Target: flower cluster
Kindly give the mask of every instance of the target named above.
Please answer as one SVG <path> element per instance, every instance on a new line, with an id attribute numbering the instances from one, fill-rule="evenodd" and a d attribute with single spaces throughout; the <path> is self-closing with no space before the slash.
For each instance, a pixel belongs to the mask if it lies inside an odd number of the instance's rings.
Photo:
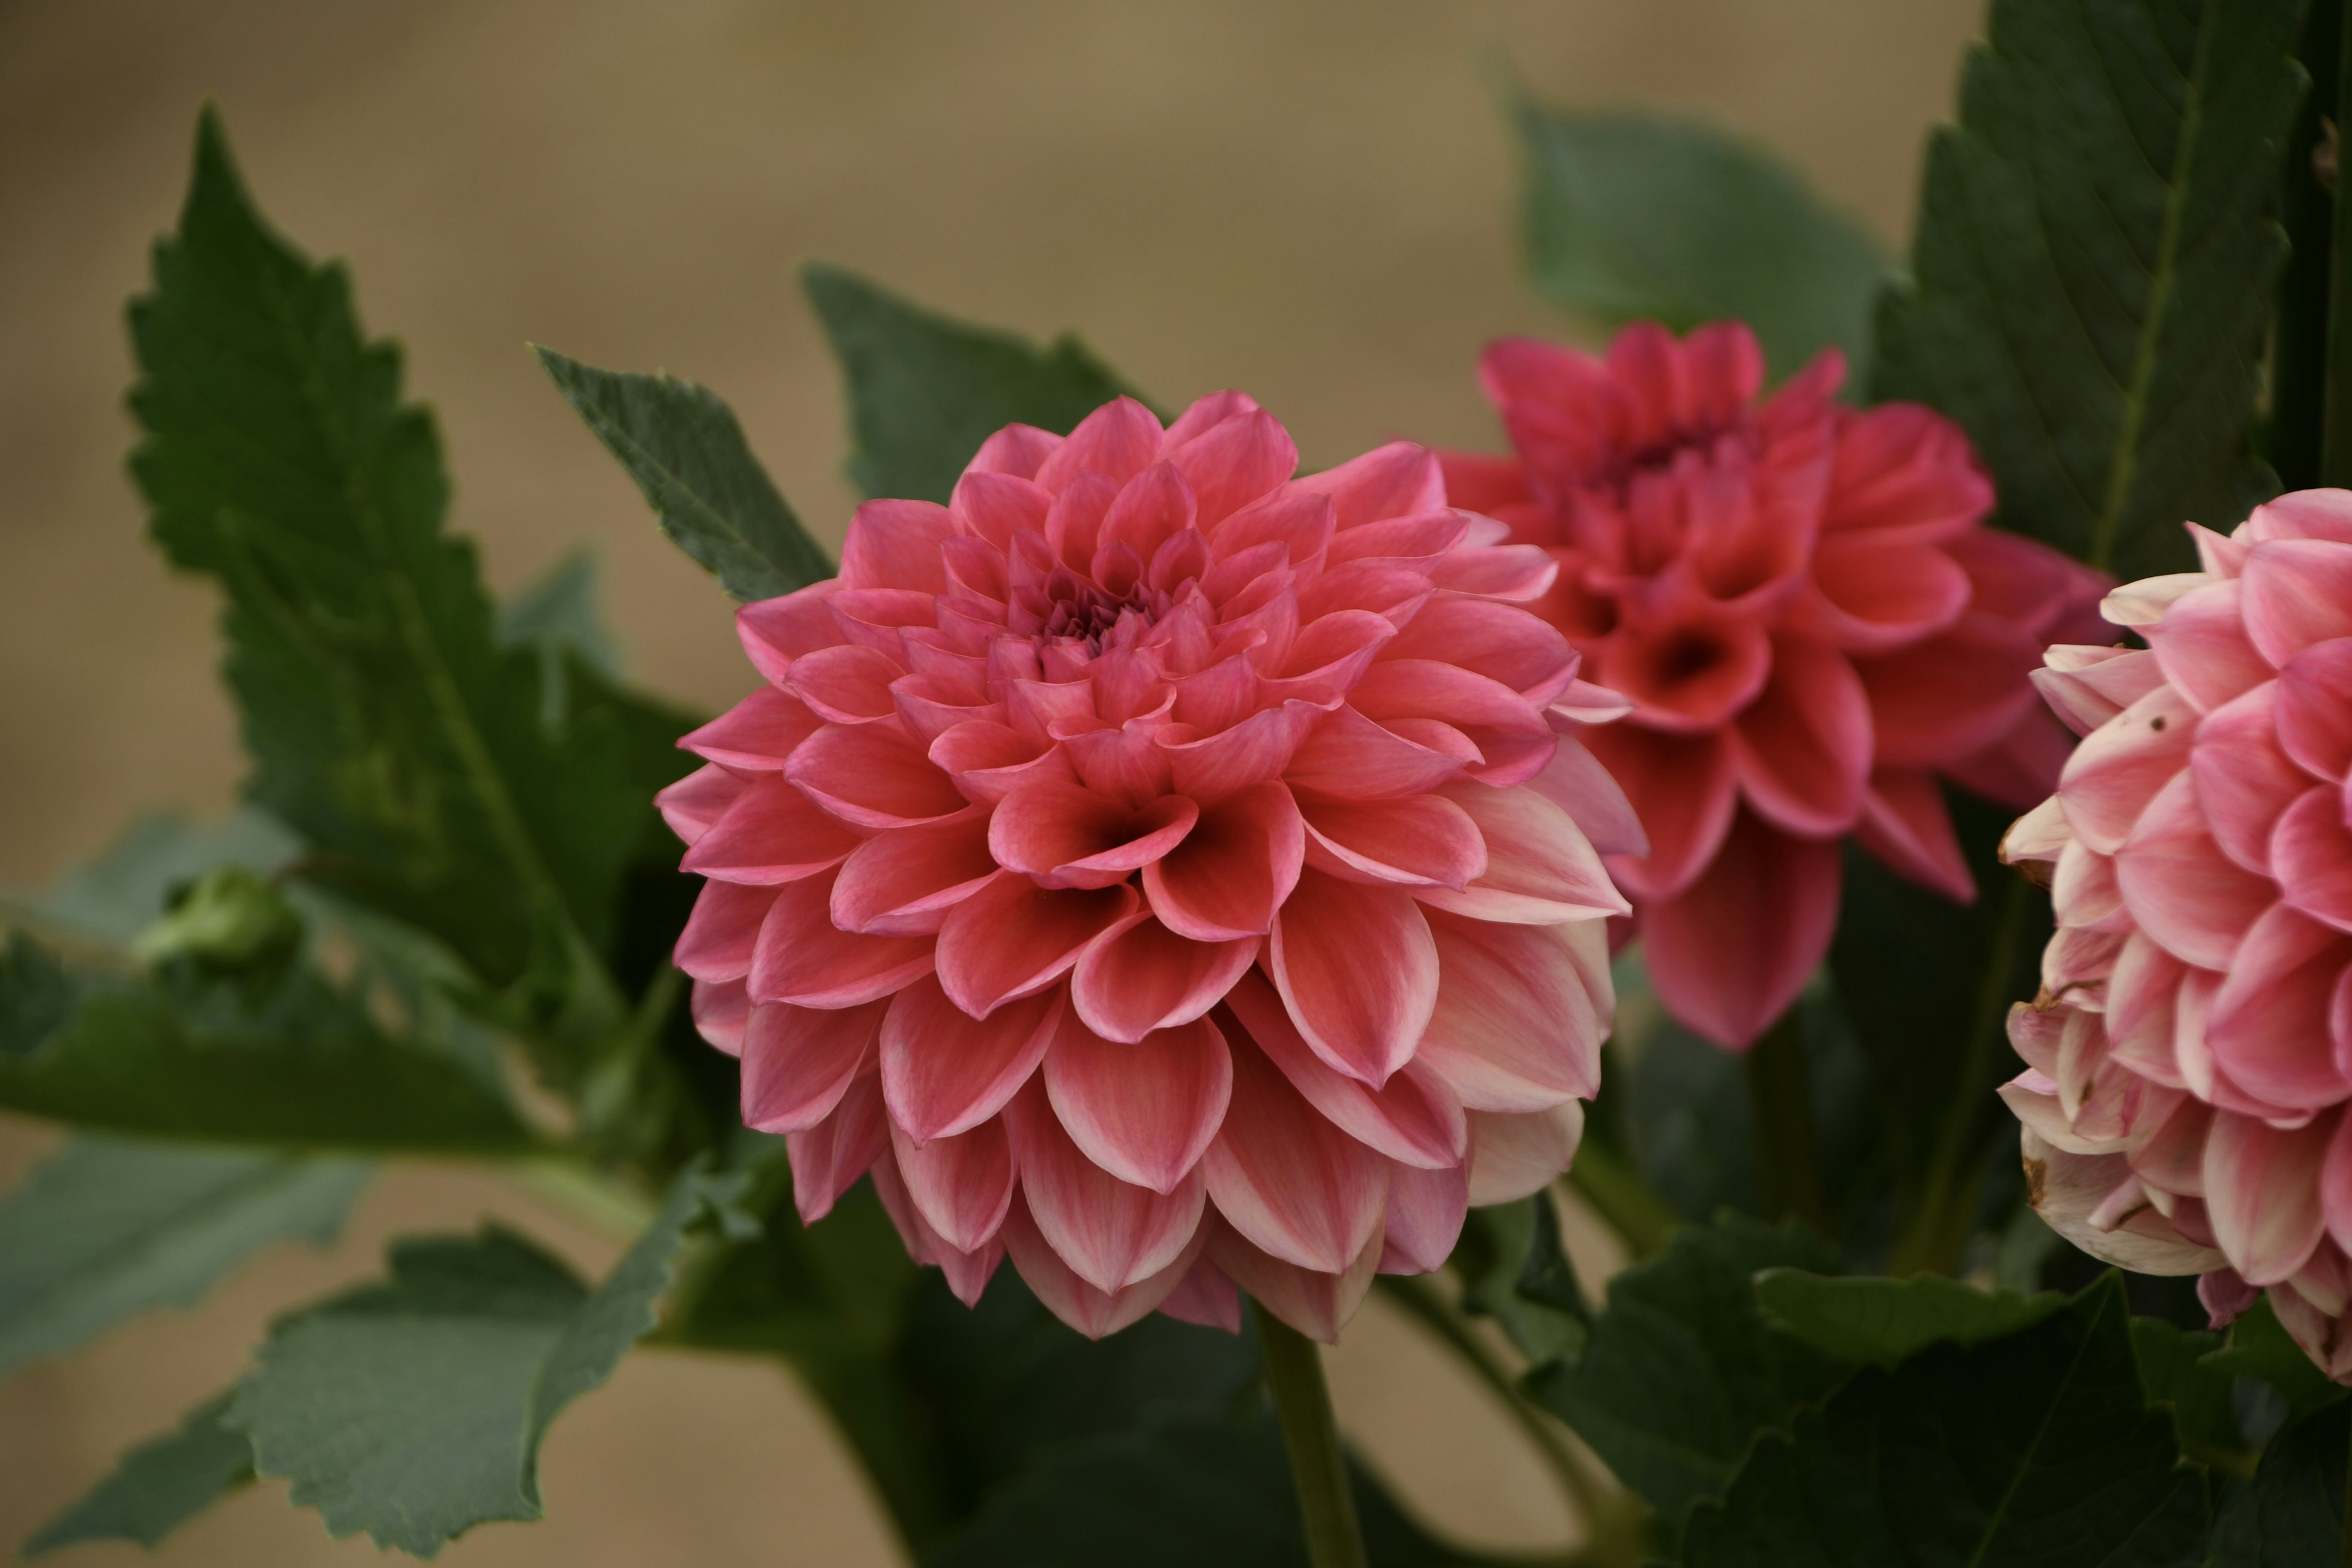
<path id="1" fill-rule="evenodd" d="M 2099 578 L 2047 546 L 1981 526 L 1993 493 L 1958 426 L 1924 407 L 1895 403 L 1858 411 L 1834 403 L 1844 363 L 1830 350 L 1766 398 L 1758 342 L 1744 323 L 1712 324 L 1678 340 L 1653 323 L 1625 327 L 1599 358 L 1529 340 L 1497 342 L 1484 357 L 1481 378 L 1516 450 L 1510 457 L 1446 456 L 1450 500 L 1496 518 L 1559 563 L 1558 580 L 1536 605 L 1584 657 L 1588 678 L 1631 699 L 1631 716 L 1590 743 L 1638 809 L 1648 851 L 1611 861 L 1634 904 L 1656 994 L 1680 1021 L 1722 1046 L 1746 1048 L 1790 1005 L 1828 950 L 1841 895 L 1840 840 L 1849 834 L 1900 873 L 1962 901 L 1974 896 L 1937 776 L 2020 809 L 2048 792 L 2068 745 L 2026 679 L 2051 640 L 2095 640 Z"/>
<path id="2" fill-rule="evenodd" d="M 1003 1257 L 1063 1319 L 1097 1336 L 1153 1310 L 1234 1326 L 1237 1287 L 1303 1331 L 1331 1339 L 1379 1271 L 1429 1271 L 1448 1257 L 1468 1204 L 1519 1196 L 1557 1176 L 1573 1156 L 1612 1005 L 1603 921 L 1626 910 L 1596 851 L 1634 847 L 1629 808 L 1574 736 L 1625 705 L 1579 681 L 1576 651 L 1526 605 L 1552 588 L 1552 557 L 1504 541 L 1503 525 L 1449 507 L 1437 459 L 1401 443 L 1304 479 L 1284 427 L 1230 392 L 1199 401 L 1168 427 L 1131 399 L 1104 405 L 1066 437 L 1013 425 L 985 444 L 945 505 L 877 500 L 856 512 L 836 579 L 740 611 L 741 641 L 767 684 L 683 742 L 708 762 L 659 801 L 707 884 L 677 951 L 705 1037 L 741 1057 L 745 1121 L 787 1137 L 800 1212 L 814 1221 L 867 1173 L 912 1252 L 971 1301 Z"/>
<path id="3" fill-rule="evenodd" d="M 2146 1273 L 2204 1273 L 2200 1289 L 2218 1323 L 2235 1316 L 2265 1286 L 2284 1323 L 2329 1376 L 2352 1383 L 2352 491 L 2315 489 L 2271 501 L 2227 537 L 2191 526 L 2204 570 L 2128 584 L 2107 598 L 2106 617 L 2139 632 L 2147 647 L 2054 647 L 2037 682 L 2085 739 L 2066 765 L 2055 795 L 2015 825 L 2003 848 L 2007 858 L 2047 870 L 2058 920 L 2037 1001 L 2012 1013 L 2010 1036 L 2031 1068 L 2002 1089 L 2019 1117 L 2035 1205 L 2057 1231 L 2089 1252 Z"/>

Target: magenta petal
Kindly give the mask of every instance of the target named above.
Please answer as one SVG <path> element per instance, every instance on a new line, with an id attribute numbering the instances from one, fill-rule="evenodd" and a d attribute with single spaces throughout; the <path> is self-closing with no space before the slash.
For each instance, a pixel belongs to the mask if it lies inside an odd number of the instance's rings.
<path id="1" fill-rule="evenodd" d="M 780 889 L 761 925 L 749 975 L 751 995 L 756 1003 L 785 1002 L 810 1007 L 848 1007 L 886 996 L 933 969 L 933 940 L 927 936 L 899 937 L 869 936 L 841 931 L 832 921 L 830 902 L 835 875 L 828 873 L 790 883 Z"/>
<path id="2" fill-rule="evenodd" d="M 2344 931 L 2352 931 L 2352 831 L 2346 826 L 2343 792 L 2331 784 L 2313 787 L 2294 802 L 2280 818 L 2271 843 L 2271 858 L 2280 890 L 2286 902 L 2305 913 Z"/>
<path id="3" fill-rule="evenodd" d="M 787 1147 L 796 1208 L 804 1224 L 814 1224 L 829 1213 L 842 1194 L 888 1153 L 890 1131 L 877 1074 L 869 1073 L 853 1081 L 832 1115 L 813 1128 L 787 1135 Z"/>
<path id="4" fill-rule="evenodd" d="M 1290 1016 L 1316 1054 L 1341 1072 L 1377 1088 L 1407 1061 L 1428 1024 L 1439 988 L 1438 958 L 1427 922 L 1412 895 L 1402 890 L 1349 883 L 1307 869 L 1275 921 L 1265 963 Z"/>
<path id="5" fill-rule="evenodd" d="M 891 1136 L 894 1155 L 910 1201 L 926 1222 L 950 1247 L 965 1253 L 976 1252 L 993 1237 L 1003 1219 L 1014 1189 L 1016 1168 L 1003 1117 L 992 1117 L 957 1134 L 935 1136 L 918 1145 L 894 1121 Z"/>
<path id="6" fill-rule="evenodd" d="M 2146 808 L 2116 858 L 2116 877 L 2125 902 L 2138 927 L 2186 962 L 2210 970 L 2227 970 L 2250 923 L 2275 897 L 2272 883 L 2242 868 L 2223 853 L 2207 828 L 2191 774 L 2184 769 L 2161 789 Z"/>
<path id="7" fill-rule="evenodd" d="M 1223 1121 L 1232 1090 L 1232 1060 L 1222 1032 L 1205 1017 L 1129 1043 L 1108 1042 L 1066 1016 L 1045 1060 L 1044 1089 L 1061 1124 L 1088 1159 L 1122 1181 L 1160 1193 L 1172 1192 L 1194 1168 Z"/>
<path id="8" fill-rule="evenodd" d="M 2352 768 L 2352 638 L 2341 638 L 2306 647 L 2280 670 L 2276 707 L 2277 743 L 2286 755 L 2321 779 L 2342 780 Z"/>
<path id="9" fill-rule="evenodd" d="M 971 1017 L 950 1004 L 936 980 L 926 977 L 892 997 L 878 1043 L 882 1084 L 893 1121 L 918 1142 L 961 1132 L 996 1114 L 1036 1068 L 1053 1038 L 1066 1001 L 1060 990 L 1007 1004 L 984 1019 Z"/>
<path id="10" fill-rule="evenodd" d="M 1717 1045 L 1746 1050 L 1793 1002 L 1826 952 L 1835 922 L 1843 868 L 1836 841 L 1790 838 L 1743 812 L 1718 856 L 1701 879 L 1677 898 L 1643 907 L 1643 931 L 1652 980 L 1661 1002 L 1679 1021 Z M 1769 921 L 1755 917 L 1759 909 L 1776 911 Z"/>
<path id="11" fill-rule="evenodd" d="M 713 881 L 704 885 L 673 952 L 675 966 L 698 982 L 719 983 L 742 980 L 751 970 L 761 928 L 778 895 L 772 888 Z"/>
<path id="12" fill-rule="evenodd" d="M 2207 714 L 2198 726 L 2189 764 L 2197 796 L 2213 838 L 2230 858 L 2251 872 L 2269 875 L 2271 837 L 2284 809 L 2314 782 L 2282 752 L 2275 721 L 2280 686 L 2265 683 Z"/>
<path id="13" fill-rule="evenodd" d="M 1011 1258 L 1038 1300 L 1067 1325 L 1095 1340 L 1129 1326 L 1157 1308 L 1183 1317 L 1183 1311 L 1170 1305 L 1180 1289 L 1198 1273 L 1215 1275 L 1213 1268 L 1202 1261 L 1210 1227 L 1198 1225 L 1182 1253 L 1164 1269 L 1116 1291 L 1104 1292 L 1079 1277 L 1048 1242 L 1024 1199 L 1017 1196 L 999 1234 Z M 1234 1329 L 1238 1328 L 1238 1300 L 1233 1302 Z"/>
<path id="14" fill-rule="evenodd" d="M 1378 1271 L 1386 1274 L 1425 1274 L 1442 1268 L 1453 1252 L 1466 1217 L 1468 1185 L 1465 1167 L 1458 1165 L 1431 1171 L 1402 1163 L 1391 1166 L 1385 1215 L 1384 1246 Z"/>
<path id="15" fill-rule="evenodd" d="M 744 1037 L 741 1079 L 741 1114 L 746 1126 L 772 1134 L 804 1131 L 833 1113 L 852 1082 L 867 1068 L 887 1004 L 877 1002 L 849 1009 L 808 1009 L 780 1004 L 761 1006 L 752 1013 Z"/>
<path id="16" fill-rule="evenodd" d="M 2352 959 L 2352 942 L 2281 903 L 2252 923 L 2211 1005 L 2202 1035 L 2216 1065 L 2245 1090 L 2281 1107 L 2317 1108 L 2341 1101 L 2352 1089 L 2336 1061 L 2330 1013 L 2336 977 Z"/>
<path id="17" fill-rule="evenodd" d="M 1219 1226 L 1211 1235 L 1205 1257 L 1251 1297 L 1255 1305 L 1320 1343 L 1337 1343 L 1340 1331 L 1360 1306 L 1369 1290 L 1384 1247 L 1384 1237 L 1375 1232 L 1342 1271 L 1307 1268 L 1257 1247 L 1237 1226 Z"/>
<path id="18" fill-rule="evenodd" d="M 686 853 L 681 868 L 719 880 L 749 884 L 774 884 L 797 879 L 841 863 L 862 841 L 858 835 L 814 805 L 797 788 L 773 774 L 760 776 Z"/>
<path id="19" fill-rule="evenodd" d="M 1496 790 L 1471 782 L 1445 786 L 1443 795 L 1465 810 L 1477 827 L 1486 851 L 1486 868 L 1461 893 L 1435 887 L 1416 889 L 1414 896 L 1429 905 L 1472 918 L 1516 923 L 1550 924 L 1628 913 L 1631 909 L 1574 821 L 1546 797 L 1528 788 Z"/>
<path id="20" fill-rule="evenodd" d="M 2235 1269 L 2250 1285 L 2274 1285 L 2301 1269 L 2323 1237 L 2325 1227 L 2319 1181 L 2333 1128 L 2325 1117 L 2291 1132 L 2275 1129 L 2257 1119 L 2224 1111 L 2215 1116 L 2204 1150 L 2203 1184 L 2207 1210 L 2217 1241 Z"/>
<path id="21" fill-rule="evenodd" d="M 1354 1139 L 1400 1163 L 1429 1169 L 1460 1163 L 1466 1150 L 1466 1125 L 1462 1107 L 1435 1074 L 1411 1063 L 1377 1089 L 1334 1069 L 1309 1047 L 1262 976 L 1246 976 L 1227 999 L 1234 1016 L 1265 1055 L 1318 1112 Z"/>
<path id="22" fill-rule="evenodd" d="M 1071 996 L 1076 1012 L 1094 1032 L 1111 1041 L 1136 1042 L 1154 1031 L 1190 1022 L 1206 1014 L 1255 960 L 1263 944 L 1260 938 L 1247 937 L 1219 942 L 1200 942 L 1171 931 L 1147 910 L 1138 910 L 1097 937 L 1087 947 L 1071 973 Z"/>
<path id="23" fill-rule="evenodd" d="M 1570 1167 L 1580 1142 L 1585 1110 L 1581 1101 L 1571 1100 L 1546 1110 L 1517 1114 L 1485 1111 L 1470 1113 L 1472 1145 L 1469 1165 L 1469 1201 L 1477 1207 L 1515 1201 L 1545 1188 Z"/>
<path id="24" fill-rule="evenodd" d="M 1266 933 L 1298 878 L 1304 854 L 1304 830 L 1295 800 L 1281 783 L 1270 781 L 1239 791 L 1201 813 L 1190 834 L 1169 854 L 1143 868 L 1143 884 L 1154 913 L 1164 925 L 1196 941 L 1218 942 Z"/>
<path id="25" fill-rule="evenodd" d="M 1549 927 L 1475 921 L 1432 910 L 1427 916 L 1439 955 L 1441 982 L 1433 1018 L 1413 1058 L 1444 1083 L 1463 1104 L 1474 1110 L 1524 1112 L 1548 1109 L 1569 1098 L 1589 1099 L 1599 1090 L 1601 1043 L 1608 1031 L 1612 999 L 1604 923 L 1594 920 Z"/>
<path id="26" fill-rule="evenodd" d="M 1377 1235 L 1385 1197 L 1389 1162 L 1348 1135 L 1315 1110 L 1272 1063 L 1253 1047 L 1234 1051 L 1233 1092 L 1224 1121 L 1202 1159 L 1211 1199 L 1225 1220 L 1254 1246 L 1299 1267 L 1329 1274 L 1344 1273 Z"/>
<path id="27" fill-rule="evenodd" d="M 1047 1244 L 1084 1281 L 1105 1292 L 1116 1292 L 1167 1269 L 1185 1252 L 1198 1227 L 1205 1203 L 1205 1186 L 1196 1168 L 1166 1194 L 1119 1180 L 1087 1158 L 1064 1129 L 1041 1086 L 1033 1083 L 1006 1110 L 1028 1209 Z"/>

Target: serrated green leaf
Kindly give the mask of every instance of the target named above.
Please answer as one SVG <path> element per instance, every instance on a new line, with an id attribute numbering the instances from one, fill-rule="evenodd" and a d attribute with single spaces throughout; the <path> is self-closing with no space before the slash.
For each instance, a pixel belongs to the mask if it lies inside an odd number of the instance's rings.
<path id="1" fill-rule="evenodd" d="M 835 567 L 804 529 L 751 451 L 733 412 L 718 396 L 694 383 L 671 377 L 603 371 L 536 345 L 533 351 L 563 395 L 628 471 L 658 517 L 664 531 L 740 601 L 771 598 L 833 575 Z"/>
<path id="2" fill-rule="evenodd" d="M 253 1154 L 88 1136 L 77 1138 L 33 1170 L 24 1184 L 0 1200 L 0 1373 L 30 1359 L 61 1353 L 146 1310 L 193 1303 L 215 1281 L 255 1252 L 281 1239 L 300 1239 L 320 1247 L 332 1239 L 371 1171 L 364 1162 Z"/>
<path id="3" fill-rule="evenodd" d="M 1758 1270 L 1785 1265 L 1826 1273 L 1840 1267 L 1833 1248 L 1792 1225 L 1774 1227 L 1740 1215 L 1724 1215 L 1712 1226 L 1678 1231 L 1664 1252 L 1616 1275 L 1580 1361 L 1538 1368 L 1526 1382 L 1530 1397 L 1565 1420 L 1673 1530 L 1691 1504 L 1722 1490 L 1759 1429 L 1787 1423 L 1800 1404 L 1823 1395 L 1846 1374 L 1847 1366 L 1769 1327 L 1756 1303 L 1753 1279 Z"/>
<path id="4" fill-rule="evenodd" d="M 707 1200 L 708 1179 L 698 1168 L 678 1178 L 654 1221 L 596 1290 L 588 1290 L 563 1265 L 516 1234 L 490 1225 L 475 1237 L 413 1239 L 394 1244 L 389 1279 L 281 1319 L 257 1353 L 258 1366 L 237 1388 L 226 1420 L 250 1436 L 258 1473 L 291 1479 L 293 1501 L 319 1509 L 337 1539 L 364 1530 L 379 1544 L 428 1557 L 457 1534 L 487 1521 L 538 1518 L 538 1447 L 551 1421 L 570 1401 L 605 1380 L 632 1342 L 651 1327 L 687 1225 Z"/>
<path id="5" fill-rule="evenodd" d="M 1928 1274 L 1898 1280 L 1880 1278 L 1827 1278 L 1794 1269 L 1765 1270 L 1756 1278 L 1757 1299 L 1767 1321 L 1830 1357 L 1846 1362 L 1893 1366 L 1937 1342 L 1972 1345 L 2027 1328 L 2066 1305 L 2066 1298 L 2053 1291 L 2027 1296 L 2003 1291 L 1985 1291 L 1960 1281 Z"/>
<path id="6" fill-rule="evenodd" d="M 577 549 L 496 609 L 496 635 L 500 647 L 527 648 L 538 656 L 541 727 L 558 736 L 568 727 L 572 700 L 570 671 L 575 659 L 595 672 L 606 683 L 617 682 L 623 670 L 619 649 L 601 615 L 595 556 L 584 547 Z"/>
<path id="7" fill-rule="evenodd" d="M 1792 169 L 1752 142 L 1707 124 L 1641 111 L 1548 109 L 1524 99 L 1515 108 L 1526 170 L 1521 219 L 1528 265 L 1537 287 L 1561 306 L 1612 326 L 1636 319 L 1654 319 L 1679 331 L 1716 319 L 1745 320 L 1758 333 L 1772 376 L 1785 376 L 1826 346 L 1844 351 L 1857 385 L 1864 371 L 1872 305 L 1893 267 L 1875 241 L 1856 222 L 1828 206 Z"/>
<path id="8" fill-rule="evenodd" d="M 197 823 L 173 812 L 141 816 L 95 857 L 64 873 L 46 890 L 0 900 L 47 930 L 125 949 L 162 912 L 170 889 L 219 866 L 236 865 L 267 876 L 283 869 L 299 852 L 299 841 L 266 814 L 246 807 L 215 823 Z"/>
<path id="9" fill-rule="evenodd" d="M 2280 146 L 2304 88 L 2293 54 L 2304 0 L 1995 0 L 1985 41 L 1969 53 L 1956 125 L 1938 130 L 1929 145 L 1912 260 L 1913 284 L 1890 290 L 1878 311 L 1875 395 L 1928 402 L 1965 426 L 1997 481 L 2000 521 L 2128 579 L 2194 567 L 2183 518 L 2227 530 L 2274 486 L 2250 447 L 2273 285 L 2286 247 L 2278 222 Z"/>
<path id="10" fill-rule="evenodd" d="M 1060 1446 L 996 1494 L 969 1529 L 924 1558 L 926 1568 L 1095 1568 L 1116 1562 L 1123 1568 L 1292 1568 L 1306 1561 L 1306 1547 L 1278 1429 L 1270 1413 L 1260 1410 L 1243 1417 L 1202 1412 L 1160 1412 L 1133 1430 Z M 1405 1514 L 1360 1465 L 1352 1470 L 1369 1568 L 1474 1568 L 1504 1561 L 1440 1543 Z"/>
<path id="11" fill-rule="evenodd" d="M 2314 1363 L 2278 1320 L 2266 1294 L 2232 1322 L 2227 1345 L 2202 1357 L 2202 1364 L 2213 1372 L 2232 1377 L 2250 1378 L 2270 1384 L 2287 1399 L 2291 1422 L 2345 1400 L 2351 1392 L 2331 1380 Z"/>
<path id="12" fill-rule="evenodd" d="M 21 1548 L 26 1557 L 79 1542 L 127 1540 L 150 1548 L 215 1501 L 254 1480 L 251 1442 L 222 1421 L 231 1396 L 225 1393 L 188 1414 L 180 1427 L 127 1450 L 110 1474 L 34 1533 Z"/>
<path id="13" fill-rule="evenodd" d="M 2337 1563 L 2345 1525 L 2347 1445 L 2352 1443 L 2352 1414 L 2340 1405 L 2305 1416 L 2282 1430 L 2265 1450 L 2252 1478 L 2231 1480 L 2218 1504 L 2206 1562 L 2215 1568 L 2308 1568 Z"/>
<path id="14" fill-rule="evenodd" d="M 1790 1432 L 1762 1435 L 1723 1500 L 1696 1510 L 1685 1536 L 1685 1568 L 1903 1568 L 1927 1562 L 2006 1568 L 2173 1568 L 2194 1560 L 2207 1526 L 2204 1481 L 2194 1468 L 2180 1466 L 2170 1415 L 2146 1405 L 2134 1357 L 2121 1279 L 2110 1274 L 2068 1306 L 2021 1331 L 1971 1347 L 1940 1342 L 1891 1371 L 1865 1367 L 1822 1409 L 1800 1412 Z"/>
<path id="15" fill-rule="evenodd" d="M 842 367 L 850 403 L 854 451 L 847 467 L 852 481 L 866 495 L 947 501 L 962 469 L 987 437 L 1009 423 L 1024 423 L 1064 434 L 1100 405 L 1132 391 L 1073 336 L 1064 335 L 1042 349 L 1013 334 L 961 323 L 929 311 L 839 268 L 814 263 L 803 268 L 802 280 Z"/>
<path id="16" fill-rule="evenodd" d="M 247 795 L 310 844 L 304 872 L 446 939 L 489 982 L 505 984 L 536 963 L 568 973 L 612 932 L 616 879 L 649 811 L 623 762 L 622 720 L 575 689 L 560 735 L 542 723 L 538 658 L 530 648 L 499 649 L 471 546 L 443 532 L 447 487 L 431 420 L 402 398 L 397 352 L 362 338 L 341 268 L 314 265 L 267 227 L 243 188 L 215 113 L 199 123 L 194 177 L 178 230 L 155 247 L 153 290 L 131 304 L 131 331 L 142 374 L 130 401 L 144 433 L 131 467 L 152 510 L 151 531 L 176 566 L 215 576 L 226 590 L 227 672 L 256 765 Z"/>

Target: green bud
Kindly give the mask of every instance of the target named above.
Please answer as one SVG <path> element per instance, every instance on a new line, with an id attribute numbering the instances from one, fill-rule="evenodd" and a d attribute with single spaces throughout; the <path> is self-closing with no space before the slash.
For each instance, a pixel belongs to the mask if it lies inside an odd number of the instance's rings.
<path id="1" fill-rule="evenodd" d="M 302 937 L 301 917 L 272 885 L 252 870 L 236 865 L 215 868 L 175 890 L 165 914 L 139 935 L 131 944 L 134 955 L 152 965 L 177 958 L 189 958 L 206 968 L 242 969 L 290 954 Z"/>

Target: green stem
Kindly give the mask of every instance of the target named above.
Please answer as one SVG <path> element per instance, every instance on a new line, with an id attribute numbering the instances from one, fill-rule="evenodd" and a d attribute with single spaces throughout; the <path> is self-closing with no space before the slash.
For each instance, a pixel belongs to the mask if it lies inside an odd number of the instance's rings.
<path id="1" fill-rule="evenodd" d="M 1567 1179 L 1573 1189 L 1624 1241 L 1638 1259 L 1662 1251 L 1673 1230 L 1683 1223 L 1682 1217 L 1639 1172 L 1612 1151 L 1589 1137 L 1579 1150 Z"/>
<path id="2" fill-rule="evenodd" d="M 2326 366 L 2320 481 L 2327 486 L 2352 486 L 2352 201 L 2334 201 L 2326 339 Z M 2343 163 L 2342 133 L 2347 121 L 2347 96 L 2352 90 L 2352 28 L 2339 25 L 2335 123 L 2338 129 L 2338 163 Z M 2346 174 L 2339 166 L 2334 186 L 2340 199 Z"/>
<path id="3" fill-rule="evenodd" d="M 1792 1006 L 1748 1052 L 1746 1060 L 1759 1205 L 1774 1218 L 1794 1215 L 1821 1230 L 1824 1220 L 1813 1134 L 1810 1086 L 1799 1007 Z"/>
<path id="4" fill-rule="evenodd" d="M 1299 1502 L 1308 1560 L 1313 1568 L 1366 1568 L 1364 1547 L 1318 1345 L 1261 1308 L 1255 1313 L 1264 1360 L 1265 1383 L 1275 1404 Z"/>

